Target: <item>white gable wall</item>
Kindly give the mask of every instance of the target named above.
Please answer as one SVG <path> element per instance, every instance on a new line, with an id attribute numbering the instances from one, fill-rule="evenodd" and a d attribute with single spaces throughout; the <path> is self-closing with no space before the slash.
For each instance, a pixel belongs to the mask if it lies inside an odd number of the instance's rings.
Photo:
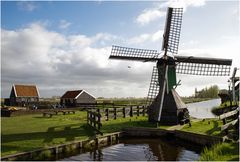
<path id="1" fill-rule="evenodd" d="M 78 96 L 77 95 L 76 102 L 77 103 L 96 103 L 96 102 L 95 98 L 84 91 Z"/>

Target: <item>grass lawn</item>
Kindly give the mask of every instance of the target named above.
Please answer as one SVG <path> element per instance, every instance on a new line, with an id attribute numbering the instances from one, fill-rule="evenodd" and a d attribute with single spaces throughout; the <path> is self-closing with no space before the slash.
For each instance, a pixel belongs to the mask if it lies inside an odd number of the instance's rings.
<path id="1" fill-rule="evenodd" d="M 188 124 L 184 126 L 181 130 L 184 131 L 196 133 L 202 134 L 209 135 L 221 136 L 221 131 L 220 133 L 221 128 L 219 128 L 223 125 L 221 120 L 217 119 L 206 119 L 204 120 L 205 121 L 201 120 L 194 121 L 191 123 L 192 125 L 190 128 Z"/>
<path id="2" fill-rule="evenodd" d="M 239 143 L 220 143 L 222 144 L 217 144 L 213 146 L 210 148 L 205 148 L 201 154 L 200 161 L 239 161 Z"/>
<path id="3" fill-rule="evenodd" d="M 232 142 L 228 143 L 224 142 L 213 146 L 209 148 L 206 147 L 201 154 L 200 159 L 200 161 L 239 161 L 239 143 L 234 143 Z M 220 128 L 223 124 L 221 120 L 217 119 L 207 119 L 203 121 L 198 121 L 192 122 L 192 126 L 190 127 L 187 125 L 186 125 L 180 130 L 196 133 L 209 135 L 216 136 L 223 136 L 225 135 L 220 132 L 221 128 Z"/>
<path id="4" fill-rule="evenodd" d="M 85 112 L 78 112 L 73 115 L 58 115 L 51 118 L 44 117 L 40 114 L 36 115 L 29 115 L 13 117 L 1 117 L 1 150 L 2 156 L 9 154 L 13 154 L 14 153 L 23 151 L 27 151 L 51 145 L 63 143 L 67 141 L 71 141 L 81 139 L 83 139 L 93 134 L 92 133 L 91 130 L 87 130 L 84 126 L 86 122 L 85 118 L 86 114 Z"/>
<path id="5" fill-rule="evenodd" d="M 77 111 L 76 114 L 62 115 L 55 115 L 51 118 L 46 117 L 42 117 L 42 114 L 34 115 L 30 115 L 11 117 L 1 117 L 1 155 L 4 156 L 15 153 L 19 152 L 28 151 L 36 149 L 53 145 L 65 143 L 68 141 L 87 139 L 95 135 L 91 128 L 87 126 L 86 121 L 86 112 Z M 147 117 L 135 117 L 129 118 L 113 120 L 109 122 L 103 122 L 102 133 L 111 133 L 116 131 L 120 131 L 123 127 L 131 127 L 138 126 L 153 127 L 155 126 L 147 122 Z"/>

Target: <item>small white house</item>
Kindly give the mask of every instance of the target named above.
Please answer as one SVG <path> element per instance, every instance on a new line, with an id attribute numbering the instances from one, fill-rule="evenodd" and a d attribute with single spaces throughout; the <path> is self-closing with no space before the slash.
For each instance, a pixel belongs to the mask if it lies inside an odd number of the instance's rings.
<path id="1" fill-rule="evenodd" d="M 65 92 L 65 93 L 61 98 L 61 105 L 70 106 L 75 106 L 83 104 L 87 104 L 96 103 L 96 98 L 92 95 L 84 90 L 72 90 L 74 91 L 69 91 Z"/>

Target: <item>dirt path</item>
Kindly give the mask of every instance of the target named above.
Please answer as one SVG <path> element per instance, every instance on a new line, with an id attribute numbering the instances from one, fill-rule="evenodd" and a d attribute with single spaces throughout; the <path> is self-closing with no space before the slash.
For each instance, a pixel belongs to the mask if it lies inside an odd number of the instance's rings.
<path id="1" fill-rule="evenodd" d="M 183 128 L 185 126 L 183 125 L 176 125 L 171 127 L 170 127 L 166 130 L 179 130 Z"/>
<path id="2" fill-rule="evenodd" d="M 169 130 L 180 130 L 186 125 L 175 125 L 173 126 L 172 126 L 166 129 Z M 193 122 L 197 122 L 203 120 L 201 119 L 193 118 L 195 119 L 191 119 L 191 124 Z"/>

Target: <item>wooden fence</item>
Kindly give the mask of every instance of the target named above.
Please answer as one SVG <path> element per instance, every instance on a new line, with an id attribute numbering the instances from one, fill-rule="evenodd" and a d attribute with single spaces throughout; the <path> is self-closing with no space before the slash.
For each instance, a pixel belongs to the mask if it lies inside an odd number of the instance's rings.
<path id="1" fill-rule="evenodd" d="M 88 125 L 89 125 L 95 129 L 98 133 L 102 134 L 100 130 L 102 126 L 102 120 L 108 121 L 111 119 L 115 120 L 118 118 L 123 118 L 136 116 L 140 116 L 140 115 L 144 116 L 146 115 L 146 111 L 145 106 L 136 106 L 120 105 L 124 107 L 117 107 L 117 106 L 110 108 L 92 108 L 92 107 L 87 109 L 87 121 Z"/>
<path id="2" fill-rule="evenodd" d="M 234 110 L 229 112 L 223 113 L 223 114 L 219 116 L 219 119 L 223 121 L 223 126 L 221 127 L 221 131 L 225 131 L 226 134 L 228 134 L 228 130 L 234 127 L 235 126 L 238 130 L 238 125 L 235 124 L 239 123 L 239 111 L 240 107 L 239 107 Z"/>
<path id="3" fill-rule="evenodd" d="M 96 109 L 98 110 L 96 111 L 87 110 L 87 121 L 88 125 L 89 125 L 93 128 L 99 133 L 102 134 L 100 130 L 102 126 L 101 120 L 101 116 L 100 109 Z"/>

